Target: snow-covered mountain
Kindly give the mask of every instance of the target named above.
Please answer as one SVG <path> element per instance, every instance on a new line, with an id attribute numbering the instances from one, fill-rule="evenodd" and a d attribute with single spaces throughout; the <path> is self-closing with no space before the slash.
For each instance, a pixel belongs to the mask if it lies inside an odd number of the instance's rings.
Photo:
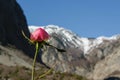
<path id="1" fill-rule="evenodd" d="M 49 47 L 47 47 L 47 49 L 43 51 L 42 59 L 44 63 L 51 67 L 53 67 L 54 63 L 55 64 L 57 65 L 53 68 L 57 71 L 65 72 L 70 73 L 81 75 L 86 77 L 90 79 L 91 80 L 105 80 L 103 79 L 114 73 L 116 73 L 116 71 L 120 71 L 120 67 L 119 69 L 120 64 L 118 64 L 120 60 L 120 35 L 116 35 L 109 37 L 101 36 L 97 38 L 89 38 L 81 37 L 77 35 L 71 31 L 55 25 L 49 25 L 47 26 L 42 26 L 51 36 L 51 38 L 49 40 L 50 44 L 51 44 L 59 48 L 63 48 L 66 49 L 66 52 L 62 53 L 59 52 L 53 48 Z M 39 26 L 29 26 L 29 28 L 31 32 L 35 30 L 37 28 L 39 28 Z M 105 72 L 106 74 L 106 75 L 104 74 Z"/>
<path id="2" fill-rule="evenodd" d="M 112 42 L 118 40 L 116 39 L 120 38 L 120 35 L 115 35 L 111 37 L 108 37 L 102 36 L 95 39 L 85 38 L 86 37 L 81 37 L 71 31 L 55 25 L 50 25 L 46 26 L 29 26 L 30 32 L 32 32 L 36 29 L 40 27 L 44 28 L 52 37 L 52 34 L 56 34 L 60 36 L 57 37 L 61 37 L 60 38 L 63 43 L 65 47 L 70 47 L 79 48 L 85 53 L 83 54 L 88 54 L 91 49 L 96 48 L 101 44 L 103 44 L 104 41 Z"/>

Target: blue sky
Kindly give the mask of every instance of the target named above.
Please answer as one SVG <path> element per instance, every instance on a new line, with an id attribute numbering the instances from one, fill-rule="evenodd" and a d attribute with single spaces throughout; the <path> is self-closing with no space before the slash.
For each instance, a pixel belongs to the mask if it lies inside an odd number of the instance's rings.
<path id="1" fill-rule="evenodd" d="M 70 30 L 74 32 L 80 36 L 85 37 L 92 37 L 105 36 L 109 36 L 107 37 L 120 33 L 120 0 L 17 0 L 23 9 L 27 19 L 27 21 L 29 25 L 44 26 L 52 24 L 60 26 Z"/>

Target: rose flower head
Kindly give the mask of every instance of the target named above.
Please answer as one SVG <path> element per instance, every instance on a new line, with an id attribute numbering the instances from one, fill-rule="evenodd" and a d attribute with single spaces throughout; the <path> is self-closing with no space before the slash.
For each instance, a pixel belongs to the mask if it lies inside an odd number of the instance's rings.
<path id="1" fill-rule="evenodd" d="M 49 39 L 50 37 L 48 33 L 42 28 L 38 28 L 33 32 L 31 34 L 30 39 L 34 42 L 41 42 Z"/>

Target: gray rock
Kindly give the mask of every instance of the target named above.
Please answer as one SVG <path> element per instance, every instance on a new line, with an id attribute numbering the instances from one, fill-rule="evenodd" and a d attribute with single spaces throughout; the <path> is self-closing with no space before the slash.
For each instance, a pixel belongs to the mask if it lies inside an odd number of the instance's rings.
<path id="1" fill-rule="evenodd" d="M 0 64 L 2 64 L 8 66 L 23 66 L 31 69 L 32 67 L 32 59 L 31 59 L 28 57 L 21 51 L 11 46 L 7 46 L 5 47 L 0 45 Z"/>
<path id="2" fill-rule="evenodd" d="M 44 52 L 43 50 L 43 54 L 42 58 L 44 62 L 45 63 L 49 66 L 53 68 L 54 68 L 54 70 L 62 72 L 67 72 L 69 73 L 81 75 L 87 77 L 89 79 L 98 80 L 102 80 L 108 77 L 112 74 L 120 71 L 119 70 L 120 65 L 118 64 L 120 60 L 120 56 L 119 58 L 120 52 L 120 40 L 119 38 L 113 41 L 108 40 L 103 41 L 103 43 L 102 43 L 96 47 L 92 48 L 89 52 L 89 54 L 85 55 L 84 54 L 83 50 L 82 50 L 79 48 L 72 47 L 74 48 L 67 47 L 62 43 L 59 37 L 59 35 L 55 34 L 58 36 L 56 37 L 55 38 L 53 34 L 52 37 L 49 41 L 50 43 L 51 44 L 57 47 L 62 48 L 67 50 L 67 52 L 63 53 L 61 53 L 54 49 L 55 48 L 47 47 L 47 48 Z M 116 77 L 119 77 L 119 74 L 117 74 Z M 55 67 L 54 65 L 55 63 Z"/>
<path id="3" fill-rule="evenodd" d="M 93 79 L 96 80 L 102 80 L 108 77 L 120 77 L 120 46 L 114 50 L 111 54 L 105 57 L 106 58 L 100 61 L 95 65 L 95 70 L 94 68 L 93 73 L 92 76 L 93 74 Z"/>
<path id="4" fill-rule="evenodd" d="M 66 52 L 60 53 L 62 52 L 59 52 L 55 49 L 51 47 L 47 47 L 47 49 L 43 51 L 42 59 L 44 63 L 45 63 L 49 66 L 53 68 L 54 68 L 54 70 L 62 72 L 73 73 L 71 74 L 76 74 L 84 76 L 85 73 L 86 75 L 89 69 L 88 66 L 89 68 L 89 60 L 88 62 L 85 58 L 82 50 L 78 48 L 74 48 L 70 47 L 72 48 L 68 47 L 70 48 L 65 47 L 65 46 L 58 36 L 60 35 L 54 34 L 56 35 L 52 35 L 51 40 L 50 38 L 49 43 L 61 49 L 66 49 Z"/>

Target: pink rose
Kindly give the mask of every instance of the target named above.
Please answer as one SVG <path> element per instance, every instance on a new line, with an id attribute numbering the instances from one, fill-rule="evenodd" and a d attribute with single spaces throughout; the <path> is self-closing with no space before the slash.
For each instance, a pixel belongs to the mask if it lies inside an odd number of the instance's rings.
<path id="1" fill-rule="evenodd" d="M 40 28 L 36 29 L 33 33 L 31 33 L 30 39 L 35 42 L 41 42 L 49 39 L 50 37 L 48 33 L 42 28 Z"/>

